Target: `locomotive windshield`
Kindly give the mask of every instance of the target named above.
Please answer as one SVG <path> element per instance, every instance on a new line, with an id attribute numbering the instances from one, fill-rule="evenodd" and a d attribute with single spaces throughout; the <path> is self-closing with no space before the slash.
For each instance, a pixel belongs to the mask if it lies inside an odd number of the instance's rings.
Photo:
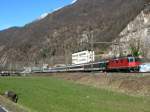
<path id="1" fill-rule="evenodd" d="M 135 62 L 144 62 L 143 58 L 135 58 Z"/>

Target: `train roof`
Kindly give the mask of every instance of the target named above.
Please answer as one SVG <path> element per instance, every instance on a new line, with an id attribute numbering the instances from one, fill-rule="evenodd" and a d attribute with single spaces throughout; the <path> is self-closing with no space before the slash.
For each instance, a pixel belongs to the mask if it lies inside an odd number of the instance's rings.
<path id="1" fill-rule="evenodd" d="M 139 58 L 141 57 L 129 56 L 123 56 L 121 57 L 115 57 L 107 59 L 105 60 L 112 60 L 113 58 L 113 60 L 126 58 Z"/>

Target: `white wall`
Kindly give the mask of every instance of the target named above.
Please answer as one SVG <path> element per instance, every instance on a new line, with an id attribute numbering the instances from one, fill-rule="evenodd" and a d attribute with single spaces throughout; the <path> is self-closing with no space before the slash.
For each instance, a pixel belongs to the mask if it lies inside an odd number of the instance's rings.
<path id="1" fill-rule="evenodd" d="M 72 54 L 72 64 L 78 64 L 87 63 L 95 60 L 95 54 L 93 50 L 93 52 L 91 51 L 83 51 L 81 52 L 80 52 Z"/>

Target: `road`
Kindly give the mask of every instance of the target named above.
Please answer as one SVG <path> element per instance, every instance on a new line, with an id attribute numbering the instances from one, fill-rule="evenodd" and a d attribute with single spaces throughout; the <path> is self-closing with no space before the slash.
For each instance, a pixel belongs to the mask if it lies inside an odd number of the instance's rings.
<path id="1" fill-rule="evenodd" d="M 1 108 L 1 105 L 0 107 L 0 112 L 7 112 Z"/>

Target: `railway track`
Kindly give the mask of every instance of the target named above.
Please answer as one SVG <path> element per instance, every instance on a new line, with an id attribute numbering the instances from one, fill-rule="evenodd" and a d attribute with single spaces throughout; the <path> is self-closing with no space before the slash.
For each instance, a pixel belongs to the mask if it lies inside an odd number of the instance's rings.
<path id="1" fill-rule="evenodd" d="M 17 72 L 18 71 L 14 72 L 0 73 L 0 76 L 19 76 L 30 75 L 35 74 L 33 75 L 38 74 L 36 75 L 42 74 L 46 74 L 44 75 L 51 74 L 56 74 L 54 73 L 59 74 L 57 73 L 62 74 L 60 73 L 73 74 L 77 73 L 80 74 L 87 74 L 85 73 L 90 74 L 141 74 L 150 75 L 150 72 L 104 72 L 96 70 L 94 71 L 51 71 L 53 72 L 47 71 L 42 72 L 44 71 L 39 72 L 41 71 L 37 72 L 33 72 L 35 71 L 29 73 L 25 73 Z"/>

